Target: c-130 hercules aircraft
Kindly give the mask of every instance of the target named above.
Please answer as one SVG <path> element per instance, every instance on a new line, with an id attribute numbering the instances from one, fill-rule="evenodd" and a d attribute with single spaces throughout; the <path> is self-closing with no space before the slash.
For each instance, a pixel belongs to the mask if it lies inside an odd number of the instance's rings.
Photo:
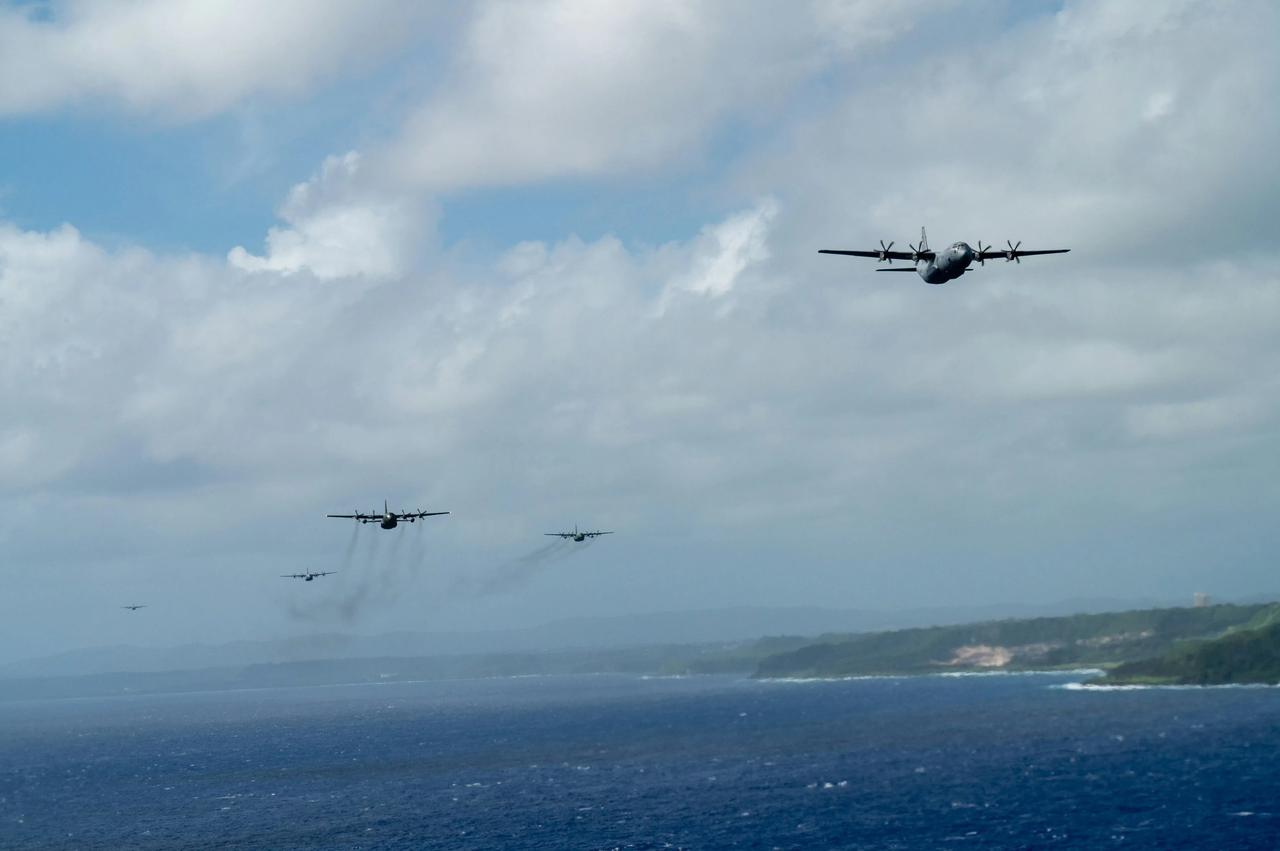
<path id="1" fill-rule="evenodd" d="M 925 230 L 922 226 L 920 245 L 909 245 L 911 252 L 892 251 L 893 241 L 887 245 L 881 240 L 879 250 L 867 251 L 821 249 L 819 253 L 875 258 L 881 262 L 891 264 L 895 260 L 910 260 L 915 267 L 883 268 L 875 270 L 882 272 L 917 272 L 924 281 L 930 284 L 941 284 L 959 277 L 969 270 L 970 264 L 975 261 L 984 266 L 986 260 L 1002 257 L 1007 261 L 1021 262 L 1021 258 L 1027 256 L 1066 253 L 1071 249 L 1033 250 L 1020 250 L 1021 241 L 1015 244 L 1007 240 L 1008 249 L 994 249 L 979 242 L 976 250 L 964 242 L 957 242 L 939 251 L 929 250 Z"/>
<path id="2" fill-rule="evenodd" d="M 331 575 L 337 571 L 315 572 L 308 572 L 304 573 L 286 574 L 281 576 L 281 578 L 290 578 L 301 579 L 307 582 L 311 582 L 316 578 Z"/>
<path id="3" fill-rule="evenodd" d="M 574 531 L 569 532 L 544 533 L 545 536 L 552 536 L 559 537 L 566 540 L 572 540 L 576 542 L 583 542 L 588 539 L 604 535 L 613 534 L 613 531 L 579 531 L 575 523 Z"/>
<path id="4" fill-rule="evenodd" d="M 421 511 L 400 513 L 389 511 L 387 500 L 384 500 L 384 510 L 381 514 L 375 513 L 366 514 L 358 512 L 348 515 L 328 514 L 328 518 L 353 519 L 362 524 L 378 522 L 381 528 L 388 530 L 396 528 L 400 521 L 412 523 L 419 519 L 432 516 L 448 515 L 449 511 L 429 512 Z"/>

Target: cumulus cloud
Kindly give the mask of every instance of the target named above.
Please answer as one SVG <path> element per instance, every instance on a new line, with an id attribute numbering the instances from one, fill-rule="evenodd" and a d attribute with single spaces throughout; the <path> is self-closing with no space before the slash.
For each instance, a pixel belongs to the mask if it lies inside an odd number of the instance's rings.
<path id="1" fill-rule="evenodd" d="M 227 562 L 240 584 L 280 564 L 330 568 L 347 530 L 327 536 L 322 514 L 380 499 L 456 512 L 429 531 L 431 575 L 443 586 L 520 554 L 548 520 L 583 519 L 653 543 L 672 531 L 710 536 L 733 553 L 780 545 L 843 550 L 854 533 L 864 556 L 889 557 L 908 545 L 884 533 L 927 515 L 937 529 L 1000 515 L 1014 539 L 1034 532 L 1040 520 L 1011 521 L 1038 504 L 1058 524 L 1088 535 L 1091 510 L 1131 511 L 1157 488 L 1166 506 L 1224 497 L 1223 490 L 1188 491 L 1165 481 L 1172 471 L 1212 470 L 1225 446 L 1262 452 L 1280 414 L 1274 405 L 1280 361 L 1271 332 L 1280 315 L 1274 271 L 1265 263 L 1213 264 L 1129 279 L 1121 292 L 1097 271 L 1083 280 L 1020 269 L 1016 289 L 991 276 L 935 289 L 916 283 L 894 300 L 865 283 L 825 286 L 781 260 L 776 239 L 788 208 L 767 201 L 727 216 L 684 241 L 650 249 L 627 247 L 616 238 L 521 244 L 486 267 L 435 265 L 368 287 L 317 286 L 314 277 L 267 269 L 248 274 L 227 261 L 100 248 L 73 231 L 0 230 L 0 297 L 6 345 L 0 390 L 14 416 L 0 435 L 1 529 L 15 558 L 97 560 L 159 552 L 181 563 L 190 547 Z M 683 562 L 660 569 L 632 554 L 618 564 L 708 595 L 720 572 L 698 579 Z M 97 530 L 88 540 L 36 522 L 53 505 Z M 1176 467 L 1160 454 L 1175 435 L 1183 437 Z M 557 589 L 568 579 L 548 570 L 537 582 Z M 210 601 L 239 594 L 231 586 L 205 591 Z M 1267 502 L 1253 487 L 1227 498 Z M 269 597 L 250 606 L 268 621 Z M 1107 304 L 1106 323 L 1092 315 L 1097 303 Z"/>
<path id="2" fill-rule="evenodd" d="M 452 73 L 390 146 L 332 158 L 288 196 L 260 254 L 238 246 L 225 259 L 103 247 L 69 227 L 40 231 L 0 226 L 0 394 L 10 415 L 0 428 L 0 533 L 27 559 L 96 559 L 157 549 L 174 558 L 328 558 L 322 513 L 389 499 L 456 512 L 429 531 L 432 569 L 457 573 L 484 553 L 491 566 L 525 553 L 547 518 L 626 530 L 573 565 L 607 550 L 617 569 L 568 582 L 549 570 L 521 592 L 551 618 L 574 605 L 661 608 L 676 588 L 691 605 L 716 605 L 729 585 L 757 598 L 907 600 L 922 587 L 970 596 L 1087 593 L 1105 581 L 1127 594 L 1173 572 L 1201 575 L 1171 539 L 1236 544 L 1228 524 L 1266 530 L 1276 505 L 1280 286 L 1256 212 L 1274 205 L 1278 62 L 1248 31 L 1278 14 L 1266 3 L 1229 16 L 1197 3 L 1144 8 L 1077 2 L 972 42 L 894 43 L 932 13 L 959 23 L 969 12 L 918 8 L 884 30 L 863 4 L 824 2 L 749 24 L 692 5 L 506 4 L 482 5 Z M 618 235 L 514 241 L 495 256 L 434 244 L 431 191 L 688 167 L 687 155 L 735 122 L 785 117 L 785 127 L 749 135 L 727 185 L 708 177 L 727 209 L 657 247 Z M 986 267 L 938 289 L 815 249 L 911 238 L 922 220 L 941 241 L 1009 236 L 1074 253 Z M 91 543 L 35 521 L 54 507 L 97 522 Z M 1171 565 L 1118 571 L 1135 552 L 1165 551 Z M 884 43 L 895 44 L 892 69 L 863 64 Z M 647 555 L 668 542 L 668 560 Z"/>
<path id="3" fill-rule="evenodd" d="M 1150 9 L 1085 0 L 1068 4 L 1060 11 L 984 37 L 982 49 L 943 40 L 893 77 L 863 86 L 847 73 L 848 90 L 795 127 L 782 150 L 805 154 L 786 158 L 773 150 L 743 166 L 743 183 L 751 192 L 786 184 L 816 217 L 841 223 L 842 234 L 878 232 L 901 241 L 923 222 L 962 239 L 1058 241 L 1110 260 L 1194 247 L 1211 251 L 1255 245 L 1277 210 L 1269 188 L 1280 179 L 1280 165 L 1267 152 L 1280 135 L 1280 110 L 1275 94 L 1280 73 L 1280 56 L 1252 33 L 1280 28 L 1280 11 L 1269 2 L 1246 3 L 1227 16 L 1211 3 L 1173 3 Z"/>
<path id="4" fill-rule="evenodd" d="M 811 4 L 758 4 L 728 10 L 718 4 L 630 0 L 605 4 L 563 0 L 535 3 L 490 0 L 475 15 L 451 78 L 412 115 L 388 154 L 390 168 L 434 189 L 510 185 L 564 177 L 592 177 L 694 162 L 723 122 L 735 116 L 758 122 L 781 105 L 796 86 L 834 61 L 903 35 L 941 3 L 910 3 L 877 17 L 878 4 L 828 1 Z"/>
<path id="5" fill-rule="evenodd" d="M 1018 296 L 993 274 L 885 307 L 872 287 L 817 287 L 777 260 L 775 224 L 787 211 L 766 201 L 729 216 L 682 243 L 632 251 L 613 238 L 518 245 L 486 271 L 416 271 L 372 288 L 317 288 L 314 278 L 266 268 L 248 276 L 232 263 L 103 250 L 68 229 L 45 234 L 7 230 L 0 246 L 7 337 L 18 356 L 6 359 L 4 395 L 25 412 L 5 434 L 0 454 L 21 489 L 73 489 L 87 477 L 102 483 L 101 456 L 119 452 L 122 466 L 182 463 L 194 486 L 221 481 L 240 489 L 244 513 L 296 500 L 310 488 L 344 501 L 365 482 L 412 482 L 405 469 L 430 468 L 431 490 L 409 496 L 483 501 L 492 488 L 533 503 L 569 493 L 644 517 L 656 502 L 732 527 L 760 510 L 803 517 L 816 501 L 833 509 L 870 486 L 887 505 L 910 497 L 916 480 L 952 490 L 1006 452 L 1053 448 L 1084 461 L 1099 445 L 1162 437 L 1181 422 L 1205 435 L 1221 429 L 1263 435 L 1271 425 L 1276 352 L 1264 343 L 1280 308 L 1264 263 L 1130 279 L 1121 294 L 1100 278 L 1074 280 L 1021 268 Z M 1218 306 L 1169 337 L 1167 317 L 1195 316 L 1208 287 Z M 1043 459 L 1026 462 L 1018 479 L 1026 489 L 1043 481 Z M 1248 417 L 1205 414 L 1226 394 Z M 121 498 L 150 500 L 144 486 L 120 477 Z M 1112 314 L 1105 324 L 1091 315 L 1101 299 Z M 60 333 L 37 331 L 56 314 Z"/>
<path id="6" fill-rule="evenodd" d="M 255 94 L 296 95 L 326 77 L 381 56 L 401 43 L 413 26 L 427 20 L 426 6 L 380 1 L 361 3 L 278 0 L 269 3 L 225 2 L 218 0 L 137 0 L 123 3 L 94 0 L 69 0 L 47 4 L 21 4 L 0 9 L 0 114 L 13 115 L 88 104 L 119 105 L 131 111 L 190 118 L 206 116 Z"/>
<path id="7" fill-rule="evenodd" d="M 766 199 L 754 208 L 736 215 L 721 223 L 705 228 L 696 244 L 693 267 L 679 271 L 667 284 L 664 294 L 658 305 L 659 312 L 665 312 L 672 299 L 682 292 L 696 294 L 711 298 L 722 298 L 730 294 L 744 271 L 769 257 L 767 238 L 770 224 L 777 214 L 777 203 L 772 199 Z"/>
<path id="8" fill-rule="evenodd" d="M 343 156 L 328 158 L 317 176 L 293 188 L 278 214 L 290 227 L 272 227 L 266 237 L 266 254 L 257 257 L 238 245 L 227 256 L 233 266 L 248 271 L 272 271 L 291 275 L 305 270 L 320 280 L 358 276 L 382 278 L 405 274 L 416 249 L 431 239 L 424 203 L 409 196 L 381 191 L 360 182 L 361 159 L 359 153 L 350 152 Z"/>

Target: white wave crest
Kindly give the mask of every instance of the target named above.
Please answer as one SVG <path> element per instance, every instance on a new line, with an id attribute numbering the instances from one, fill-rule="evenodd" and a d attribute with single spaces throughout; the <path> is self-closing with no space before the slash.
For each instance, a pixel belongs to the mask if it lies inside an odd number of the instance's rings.
<path id="1" fill-rule="evenodd" d="M 1225 684 L 1203 685 L 1175 684 L 1116 684 L 1072 682 L 1050 686 L 1051 688 L 1075 691 L 1104 692 L 1157 690 L 1205 690 L 1228 689 L 1259 689 L 1280 688 L 1280 684 Z"/>

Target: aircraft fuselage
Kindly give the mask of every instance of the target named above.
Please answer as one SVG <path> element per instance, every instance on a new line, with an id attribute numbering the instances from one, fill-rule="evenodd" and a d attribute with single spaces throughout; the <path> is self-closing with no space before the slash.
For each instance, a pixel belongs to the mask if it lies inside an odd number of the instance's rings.
<path id="1" fill-rule="evenodd" d="M 957 242 L 947 248 L 937 251 L 932 260 L 921 260 L 917 262 L 916 271 L 923 280 L 930 284 L 941 284 L 959 277 L 964 274 L 977 254 L 967 243 Z"/>
<path id="2" fill-rule="evenodd" d="M 380 528 L 388 530 L 396 528 L 398 524 L 398 520 L 395 514 L 389 512 L 384 514 L 380 522 Z"/>
<path id="3" fill-rule="evenodd" d="M 586 534 L 576 534 L 571 538 L 576 542 L 583 542 L 586 538 Z"/>

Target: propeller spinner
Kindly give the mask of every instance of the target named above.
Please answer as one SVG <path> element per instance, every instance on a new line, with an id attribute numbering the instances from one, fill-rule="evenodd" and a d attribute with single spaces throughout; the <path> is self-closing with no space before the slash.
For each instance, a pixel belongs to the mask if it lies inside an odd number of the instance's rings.
<path id="1" fill-rule="evenodd" d="M 893 240 L 886 245 L 883 240 L 879 240 L 880 244 L 881 250 L 878 258 L 879 262 L 886 262 L 891 264 L 893 262 L 893 258 L 889 256 L 889 252 L 894 244 Z"/>

